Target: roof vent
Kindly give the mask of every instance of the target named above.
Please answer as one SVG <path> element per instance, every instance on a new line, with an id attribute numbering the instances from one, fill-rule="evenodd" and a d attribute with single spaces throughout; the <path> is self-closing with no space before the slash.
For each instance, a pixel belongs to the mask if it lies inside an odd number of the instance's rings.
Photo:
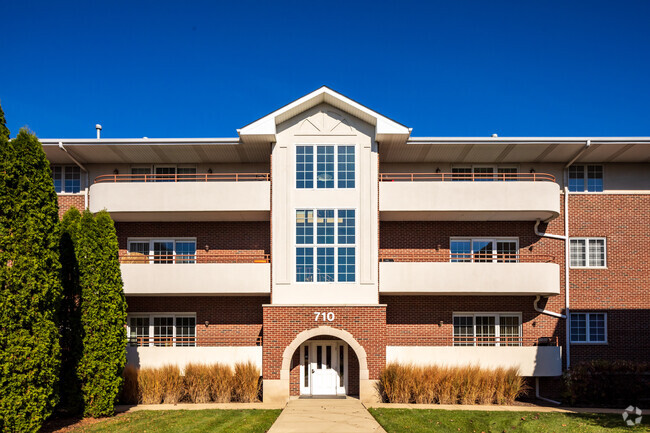
<path id="1" fill-rule="evenodd" d="M 100 139 L 101 129 L 102 131 L 102 126 L 100 124 L 96 124 L 95 126 L 97 133 L 97 139 Z"/>
<path id="2" fill-rule="evenodd" d="M 494 133 L 493 133 L 491 137 L 494 138 L 498 138 L 498 134 Z"/>

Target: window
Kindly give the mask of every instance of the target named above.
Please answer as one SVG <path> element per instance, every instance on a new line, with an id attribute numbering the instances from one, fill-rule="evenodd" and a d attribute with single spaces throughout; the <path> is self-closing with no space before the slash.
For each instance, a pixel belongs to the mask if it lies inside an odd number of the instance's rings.
<path id="1" fill-rule="evenodd" d="M 570 313 L 570 328 L 571 342 L 576 343 L 607 343 L 607 334 L 606 313 Z"/>
<path id="2" fill-rule="evenodd" d="M 142 182 L 146 181 L 148 176 L 146 176 L 151 174 L 151 168 L 149 167 L 132 167 L 131 170 L 132 178 L 133 182 Z"/>
<path id="3" fill-rule="evenodd" d="M 196 239 L 130 239 L 127 241 L 129 254 L 134 256 L 143 255 L 141 263 L 171 264 L 174 263 L 180 264 L 185 263 L 196 263 Z"/>
<path id="4" fill-rule="evenodd" d="M 569 183 L 568 187 L 570 192 L 603 192 L 603 169 L 602 165 L 573 165 L 569 167 Z"/>
<path id="5" fill-rule="evenodd" d="M 598 268 L 602 268 L 606 267 L 606 238 L 570 238 L 570 266 L 573 267 Z"/>
<path id="6" fill-rule="evenodd" d="M 355 146 L 349 145 L 324 145 L 308 146 L 302 145 L 296 147 L 296 188 L 302 189 L 309 188 L 330 189 L 334 188 L 347 189 L 355 188 Z M 314 153 L 316 156 L 316 166 L 314 171 Z"/>
<path id="7" fill-rule="evenodd" d="M 130 345 L 143 346 L 184 346 L 191 347 L 196 346 L 196 317 L 194 313 L 141 313 L 129 317 L 127 322 L 128 326 L 127 333 Z"/>
<path id="8" fill-rule="evenodd" d="M 450 262 L 493 262 L 514 263 L 518 261 L 518 239 L 484 239 L 480 238 L 474 239 L 452 238 L 450 241 Z"/>
<path id="9" fill-rule="evenodd" d="M 521 315 L 518 313 L 459 313 L 453 315 L 453 346 L 521 346 L 522 342 L 521 335 Z"/>
<path id="10" fill-rule="evenodd" d="M 475 166 L 471 167 L 452 167 L 452 181 L 493 181 L 497 180 L 516 181 L 518 172 L 516 167 L 500 166 Z"/>
<path id="11" fill-rule="evenodd" d="M 81 188 L 81 172 L 79 167 L 70 165 L 68 166 L 63 166 L 53 165 L 51 167 L 51 171 L 56 193 L 79 193 Z"/>
<path id="12" fill-rule="evenodd" d="M 177 177 L 179 182 L 191 182 L 196 180 L 196 168 L 194 167 L 178 167 L 177 170 Z"/>
<path id="13" fill-rule="evenodd" d="M 296 211 L 296 282 L 354 282 L 356 278 L 356 237 L 355 233 L 356 217 L 356 211 L 352 209 L 308 209 Z"/>

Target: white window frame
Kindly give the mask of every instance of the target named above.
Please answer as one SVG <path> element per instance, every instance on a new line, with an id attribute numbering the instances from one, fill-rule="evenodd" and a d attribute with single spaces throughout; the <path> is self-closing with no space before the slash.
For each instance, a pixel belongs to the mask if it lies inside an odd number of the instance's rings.
<path id="1" fill-rule="evenodd" d="M 569 191 L 569 179 L 567 176 L 567 183 L 566 187 L 569 194 L 601 194 L 605 193 L 605 164 L 572 164 L 571 167 L 579 166 L 583 166 L 583 181 L 584 191 Z M 603 191 L 588 191 L 588 166 L 599 166 L 601 167 L 603 186 Z"/>
<path id="2" fill-rule="evenodd" d="M 571 344 L 575 344 L 604 345 L 608 344 L 608 327 L 607 312 L 588 312 L 580 311 L 576 312 L 570 312 L 570 321 L 573 321 L 573 314 L 585 314 L 586 316 L 585 326 L 586 332 L 586 341 L 577 341 L 573 340 L 571 330 L 571 324 L 570 322 L 569 330 L 570 340 Z M 602 314 L 604 317 L 604 341 L 590 341 L 590 314 Z"/>
<path id="3" fill-rule="evenodd" d="M 292 228 L 293 240 L 293 282 L 297 284 L 355 284 L 358 282 L 359 272 L 359 211 L 357 208 L 322 208 L 324 209 L 303 207 L 293 208 Z M 338 244 L 338 210 L 355 210 L 355 244 Z M 313 244 L 296 244 L 296 237 L 297 231 L 296 216 L 298 210 L 314 211 L 313 234 Z M 355 281 L 338 281 L 338 248 L 355 248 Z M 334 244 L 317 244 L 317 231 L 318 217 L 317 212 L 320 211 L 334 210 Z M 334 281 L 317 281 L 317 260 L 318 256 L 317 251 L 318 248 L 334 248 Z M 313 281 L 297 281 L 297 260 L 296 249 L 299 248 L 313 249 Z"/>
<path id="4" fill-rule="evenodd" d="M 481 241 L 492 242 L 493 247 L 492 252 L 493 257 L 491 263 L 499 263 L 499 257 L 494 257 L 497 253 L 496 247 L 498 242 L 516 242 L 516 251 L 514 254 L 518 257 L 513 261 L 519 263 L 519 254 L 520 246 L 518 237 L 450 237 L 449 245 L 450 255 L 450 262 L 459 259 L 451 257 L 451 243 L 455 241 L 470 241 L 470 255 L 471 257 L 469 262 L 459 262 L 462 263 L 476 263 L 473 256 L 475 254 L 474 249 L 474 241 Z M 483 259 L 487 261 L 480 261 L 490 263 L 487 259 Z"/>
<path id="5" fill-rule="evenodd" d="M 585 241 L 585 266 L 575 266 L 571 265 L 572 259 L 570 250 L 569 265 L 571 269 L 607 269 L 607 237 L 569 237 L 569 249 L 573 240 L 580 241 Z M 589 263 L 589 240 L 604 240 L 604 262 L 602 266 L 590 266 Z"/>
<path id="6" fill-rule="evenodd" d="M 154 318 L 167 317 L 173 317 L 173 340 L 177 337 L 176 317 L 189 317 L 194 318 L 195 326 L 194 325 L 195 330 L 194 334 L 196 339 L 198 336 L 197 333 L 198 323 L 196 317 L 196 312 L 159 312 L 153 313 L 147 312 L 137 313 L 133 313 L 127 314 L 127 340 L 130 344 L 131 325 L 130 327 L 131 318 L 149 318 L 149 343 L 136 346 L 139 347 L 197 347 L 196 340 L 192 346 L 182 345 L 177 346 L 177 341 L 173 342 L 172 346 L 155 346 L 154 340 Z"/>
<path id="7" fill-rule="evenodd" d="M 453 341 L 454 337 L 454 317 L 472 317 L 473 319 L 472 326 L 473 338 L 476 338 L 476 316 L 484 317 L 488 316 L 495 317 L 495 340 L 494 345 L 490 344 L 486 344 L 480 345 L 475 342 L 469 345 L 467 344 L 459 344 L 458 347 L 486 346 L 487 347 L 518 347 L 523 346 L 523 343 L 514 344 L 505 342 L 503 343 L 497 340 L 501 337 L 500 326 L 500 317 L 517 317 L 519 320 L 519 325 L 518 330 L 519 334 L 519 338 L 523 339 L 523 329 L 522 312 L 452 312 L 452 345 L 456 346 Z"/>
<path id="8" fill-rule="evenodd" d="M 311 143 L 296 143 L 293 150 L 293 189 L 301 191 L 311 191 L 315 190 L 330 191 L 328 190 L 354 191 L 358 188 L 359 178 L 359 154 L 358 146 L 353 143 L 341 143 L 337 144 L 329 143 L 321 143 L 317 144 Z M 318 172 L 317 167 L 318 163 L 317 158 L 318 153 L 317 150 L 318 147 L 326 147 L 329 146 L 334 146 L 334 184 L 333 188 L 318 188 L 317 183 L 317 176 Z M 351 146 L 354 148 L 355 168 L 355 184 L 354 188 L 339 188 L 338 185 L 339 176 L 338 167 L 338 148 L 342 146 Z M 313 151 L 313 188 L 298 188 L 297 185 L 296 167 L 297 163 L 297 146 L 305 146 L 312 147 Z"/>
<path id="9" fill-rule="evenodd" d="M 457 165 L 452 165 L 451 169 L 453 173 L 453 169 L 470 169 L 471 174 L 475 174 L 475 170 L 478 168 L 492 168 L 493 172 L 494 180 L 498 180 L 498 170 L 506 168 L 511 169 L 515 169 L 518 174 L 520 172 L 520 168 L 518 165 L 510 164 L 499 165 L 481 164 L 461 164 Z M 513 180 L 515 181 L 518 179 L 514 178 Z M 490 179 L 487 176 L 486 179 Z"/>
<path id="10" fill-rule="evenodd" d="M 56 192 L 57 195 L 80 195 L 84 194 L 85 186 L 83 180 L 82 171 L 80 167 L 76 165 L 70 164 L 51 164 L 50 170 L 51 170 L 53 184 L 54 182 L 54 174 L 53 172 L 55 167 L 61 168 L 61 192 Z M 66 192 L 65 189 L 66 172 L 68 168 L 77 168 L 79 171 L 79 192 Z"/>
<path id="11" fill-rule="evenodd" d="M 196 238 L 189 237 L 169 238 L 139 238 L 135 237 L 133 238 L 127 238 L 127 251 L 131 252 L 130 251 L 130 245 L 133 243 L 140 243 L 149 242 L 149 250 L 148 255 L 150 256 L 154 254 L 154 248 L 153 246 L 154 242 L 173 242 L 173 256 L 177 256 L 177 242 L 195 242 L 195 257 L 194 262 L 195 264 L 198 258 L 197 255 L 198 247 Z M 148 263 L 154 263 L 154 259 L 150 259 Z M 176 258 L 174 257 L 173 261 L 176 265 Z M 187 264 L 185 263 L 178 263 L 181 264 Z M 186 259 L 180 259 L 183 260 L 188 260 Z"/>

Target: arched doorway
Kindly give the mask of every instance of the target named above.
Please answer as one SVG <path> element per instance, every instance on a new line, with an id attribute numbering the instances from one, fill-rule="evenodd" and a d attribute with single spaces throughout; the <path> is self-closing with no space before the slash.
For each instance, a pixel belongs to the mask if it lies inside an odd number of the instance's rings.
<path id="1" fill-rule="evenodd" d="M 368 380 L 368 373 L 367 358 L 365 350 L 354 338 L 349 332 L 327 326 L 322 326 L 301 332 L 284 350 L 282 363 L 281 378 L 290 381 L 290 395 L 294 396 L 301 395 L 331 396 L 342 395 L 360 395 L 360 380 Z"/>

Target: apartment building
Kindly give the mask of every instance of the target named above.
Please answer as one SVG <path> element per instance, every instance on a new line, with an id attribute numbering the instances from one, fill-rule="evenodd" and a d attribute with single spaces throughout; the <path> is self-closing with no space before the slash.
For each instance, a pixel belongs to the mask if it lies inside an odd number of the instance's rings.
<path id="1" fill-rule="evenodd" d="M 650 138 L 461 138 L 413 137 L 410 129 L 324 86 L 237 131 L 235 138 L 113 139 L 41 139 L 50 162 L 62 213 L 71 206 L 96 212 L 106 208 L 116 222 L 128 312 L 127 362 L 139 366 L 252 360 L 262 369 L 264 400 L 279 401 L 302 395 L 358 395 L 367 402 L 376 399 L 375 385 L 382 368 L 391 360 L 419 364 L 517 366 L 522 374 L 549 384 L 569 366 L 587 359 L 650 359 L 650 253 Z"/>

